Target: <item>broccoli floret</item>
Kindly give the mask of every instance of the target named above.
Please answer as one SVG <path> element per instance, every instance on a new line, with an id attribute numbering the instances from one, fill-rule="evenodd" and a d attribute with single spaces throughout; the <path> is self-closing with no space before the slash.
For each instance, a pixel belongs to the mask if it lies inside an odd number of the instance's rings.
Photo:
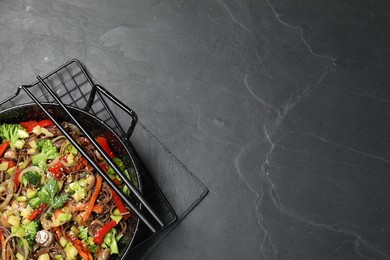
<path id="1" fill-rule="evenodd" d="M 31 222 L 23 226 L 25 229 L 25 237 L 24 237 L 27 241 L 31 249 L 34 246 L 35 242 L 35 238 L 36 234 L 38 231 L 39 227 L 37 222 L 35 221 L 31 221 Z"/>
<path id="2" fill-rule="evenodd" d="M 105 235 L 103 244 L 102 245 L 103 248 L 110 248 L 111 252 L 111 254 L 119 254 L 119 251 L 116 236 L 117 232 L 115 228 L 114 228 L 110 230 L 110 232 Z"/>
<path id="3" fill-rule="evenodd" d="M 30 199 L 28 203 L 33 209 L 34 209 L 38 208 L 41 204 L 41 201 L 39 197 L 35 197 L 31 199 Z"/>
<path id="4" fill-rule="evenodd" d="M 88 235 L 87 239 L 83 240 L 83 242 L 87 247 L 90 252 L 94 254 L 95 253 L 98 251 L 98 245 L 93 242 L 93 237 L 89 236 Z"/>
<path id="5" fill-rule="evenodd" d="M 79 231 L 80 231 L 78 235 L 78 237 L 82 240 L 86 240 L 88 237 L 88 228 L 85 226 L 79 226 Z"/>
<path id="6" fill-rule="evenodd" d="M 22 140 L 28 137 L 29 135 L 25 129 L 21 126 L 18 124 L 4 124 L 0 125 L 0 138 L 1 136 L 2 140 L 9 140 L 11 149 L 22 149 L 25 143 L 25 140 Z"/>
<path id="7" fill-rule="evenodd" d="M 39 173 L 33 172 L 27 172 L 23 175 L 23 179 L 24 177 L 30 184 L 35 186 L 40 184 L 41 180 L 41 176 L 42 177 Z"/>
<path id="8" fill-rule="evenodd" d="M 40 152 L 40 153 L 33 156 L 32 157 L 32 163 L 43 169 L 46 167 L 46 161 L 50 159 L 54 159 L 59 156 L 56 148 L 54 144 L 49 140 L 45 139 L 38 140 L 37 147 Z"/>

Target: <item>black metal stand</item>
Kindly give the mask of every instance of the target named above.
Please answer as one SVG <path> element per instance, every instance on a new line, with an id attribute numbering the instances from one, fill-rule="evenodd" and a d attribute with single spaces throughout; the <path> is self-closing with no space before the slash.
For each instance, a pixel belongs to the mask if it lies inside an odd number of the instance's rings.
<path id="1" fill-rule="evenodd" d="M 81 109 L 97 117 L 111 127 L 128 147 L 134 150 L 130 141 L 131 134 L 133 133 L 137 120 L 136 114 L 119 100 L 99 85 L 95 84 L 81 64 L 78 60 L 71 60 L 27 87 L 25 86 L 20 87 L 15 94 L 0 103 L 0 108 L 7 108 L 21 104 L 20 91 L 22 88 L 35 102 L 50 103 L 58 103 Z M 152 177 L 149 175 L 141 165 L 139 172 L 141 179 L 143 194 L 142 199 L 145 199 L 153 210 L 149 211 L 142 207 L 142 214 L 145 218 L 147 223 L 153 223 L 155 227 L 157 221 L 161 227 L 156 232 L 143 222 L 141 222 L 132 247 L 135 248 L 162 231 L 175 222 L 178 218 L 174 211 Z M 127 119 L 118 120 L 113 110 L 121 110 Z"/>

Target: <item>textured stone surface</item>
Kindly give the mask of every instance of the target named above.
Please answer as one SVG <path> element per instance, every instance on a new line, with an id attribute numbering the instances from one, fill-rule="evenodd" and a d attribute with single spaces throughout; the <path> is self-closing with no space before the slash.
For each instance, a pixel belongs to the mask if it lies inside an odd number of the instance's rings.
<path id="1" fill-rule="evenodd" d="M 31 82 L 37 74 L 45 74 L 73 57 L 82 60 L 89 70 L 104 86 L 134 109 L 145 126 L 203 181 L 211 193 L 147 259 L 316 259 L 390 259 L 389 191 L 390 94 L 388 90 L 390 37 L 388 28 L 390 5 L 383 1 L 314 1 L 250 0 L 240 1 L 224 0 L 204 1 L 114 0 L 58 1 L 28 0 L 5 0 L 0 2 L 0 82 L 4 96 L 20 84 Z"/>

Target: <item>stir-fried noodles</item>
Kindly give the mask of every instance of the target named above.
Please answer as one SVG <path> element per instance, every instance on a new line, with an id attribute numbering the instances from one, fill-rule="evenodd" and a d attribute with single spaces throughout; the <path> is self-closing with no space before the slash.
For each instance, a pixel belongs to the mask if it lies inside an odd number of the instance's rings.
<path id="1" fill-rule="evenodd" d="M 0 145 L 0 246 L 1 250 L 0 259 L 9 260 L 36 259 L 40 260 L 53 259 L 88 259 L 109 259 L 114 254 L 119 254 L 118 241 L 127 233 L 133 232 L 132 217 L 131 213 L 120 198 L 66 138 L 50 120 L 23 122 L 16 124 L 0 124 L 0 135 L 2 143 Z M 64 122 L 63 126 L 72 136 L 126 194 L 130 193 L 129 189 L 123 185 L 122 181 L 108 165 L 99 153 L 74 125 Z M 95 138 L 99 144 L 125 174 L 129 174 L 124 164 L 112 151 L 107 141 L 103 136 Z"/>

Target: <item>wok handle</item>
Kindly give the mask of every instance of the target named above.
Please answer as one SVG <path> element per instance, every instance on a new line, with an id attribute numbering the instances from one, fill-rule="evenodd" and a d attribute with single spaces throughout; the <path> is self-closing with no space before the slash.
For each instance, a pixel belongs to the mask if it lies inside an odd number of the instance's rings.
<path id="1" fill-rule="evenodd" d="M 88 102 L 84 110 L 90 110 L 95 100 L 96 94 L 100 100 L 112 119 L 113 119 L 115 124 L 122 133 L 123 137 L 124 135 L 127 140 L 129 140 L 131 136 L 138 121 L 138 117 L 136 113 L 126 105 L 99 84 L 94 84 L 89 97 Z M 132 120 L 128 128 L 127 132 L 124 132 L 121 126 L 105 100 L 102 96 L 106 97 L 118 107 L 126 113 L 131 116 Z"/>

